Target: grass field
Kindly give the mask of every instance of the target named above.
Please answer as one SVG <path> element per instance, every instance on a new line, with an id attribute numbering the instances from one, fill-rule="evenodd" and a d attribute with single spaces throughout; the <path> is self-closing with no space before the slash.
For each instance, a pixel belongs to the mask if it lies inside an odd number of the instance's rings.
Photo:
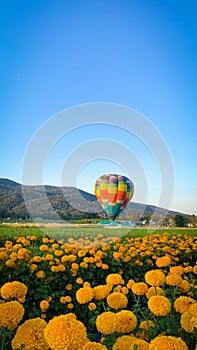
<path id="1" fill-rule="evenodd" d="M 97 234 L 101 234 L 105 237 L 141 237 L 154 233 L 164 234 L 162 233 L 167 232 L 170 234 L 180 234 L 182 235 L 186 234 L 194 236 L 197 235 L 197 228 L 155 228 L 126 228 L 116 227 L 112 228 L 99 226 L 70 226 L 66 227 L 54 226 L 49 226 L 37 227 L 28 225 L 24 226 L 17 225 L 11 226 L 1 224 L 0 227 L 0 244 L 4 244 L 5 240 L 13 238 L 15 236 L 22 236 L 35 235 L 41 238 L 47 236 L 54 239 L 59 240 L 63 239 L 66 241 L 68 238 L 72 237 L 76 239 L 83 237 L 90 236 L 96 236 Z"/>

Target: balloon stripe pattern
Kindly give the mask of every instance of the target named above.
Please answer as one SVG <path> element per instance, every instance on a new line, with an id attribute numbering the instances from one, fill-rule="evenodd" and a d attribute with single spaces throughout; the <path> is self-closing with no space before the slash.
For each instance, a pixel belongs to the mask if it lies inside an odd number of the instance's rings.
<path id="1" fill-rule="evenodd" d="M 124 176 L 115 174 L 105 174 L 100 177 L 96 180 L 95 187 L 95 194 L 99 202 L 107 215 L 108 219 L 114 220 L 117 216 L 126 206 L 132 197 L 134 192 L 134 186 L 131 180 Z"/>

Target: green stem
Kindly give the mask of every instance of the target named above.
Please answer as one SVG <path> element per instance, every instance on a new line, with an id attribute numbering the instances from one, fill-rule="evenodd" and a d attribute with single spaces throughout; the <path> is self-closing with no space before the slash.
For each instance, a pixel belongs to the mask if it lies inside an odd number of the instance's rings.
<path id="1" fill-rule="evenodd" d="M 6 329 L 7 328 L 3 327 L 2 340 L 1 346 L 1 350 L 6 350 L 4 348 L 4 344 L 6 336 Z"/>

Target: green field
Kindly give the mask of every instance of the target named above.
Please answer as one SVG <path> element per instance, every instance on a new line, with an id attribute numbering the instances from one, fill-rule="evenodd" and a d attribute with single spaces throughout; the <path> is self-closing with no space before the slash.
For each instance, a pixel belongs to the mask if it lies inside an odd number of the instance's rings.
<path id="1" fill-rule="evenodd" d="M 41 238 L 46 236 L 57 240 L 64 239 L 66 242 L 68 238 L 72 237 L 76 239 L 83 237 L 95 236 L 98 234 L 103 234 L 104 237 L 141 237 L 153 233 L 157 233 L 161 234 L 167 232 L 170 234 L 179 234 L 183 235 L 186 234 L 194 236 L 197 235 L 197 229 L 187 228 L 156 228 L 158 229 L 150 228 L 123 228 L 119 227 L 115 228 L 91 226 L 84 226 L 52 227 L 43 227 L 41 228 L 37 227 L 33 227 L 23 226 L 15 227 L 4 225 L 0 225 L 0 244 L 4 244 L 5 240 L 11 239 L 16 236 L 22 236 L 35 235 Z"/>

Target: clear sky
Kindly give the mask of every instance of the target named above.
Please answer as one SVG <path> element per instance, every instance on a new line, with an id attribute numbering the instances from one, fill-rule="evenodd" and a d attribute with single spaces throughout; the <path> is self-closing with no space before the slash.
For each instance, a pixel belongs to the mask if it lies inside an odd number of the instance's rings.
<path id="1" fill-rule="evenodd" d="M 1 136 L 0 140 L 1 154 L 1 166 L 0 177 L 9 178 L 18 182 L 22 181 L 22 164 L 29 141 L 41 126 L 57 113 L 72 106 L 94 102 L 109 102 L 135 109 L 153 123 L 162 136 L 169 148 L 174 165 L 175 181 L 174 199 L 169 208 L 192 214 L 197 212 L 197 158 L 196 154 L 197 102 L 197 0 L 104 0 L 36 0 L 32 1 L 20 0 L 0 0 L 0 62 Z M 142 166 L 148 186 L 148 203 L 157 205 L 160 181 L 157 165 L 157 161 L 140 140 L 128 134 L 126 130 L 121 130 L 107 125 L 89 126 L 78 129 L 66 135 L 54 146 L 49 155 L 44 170 L 44 182 L 53 185 L 61 185 L 62 169 L 68 154 L 84 143 L 99 137 L 113 139 L 131 150 Z M 77 176 L 76 186 L 93 193 L 94 179 L 106 172 L 124 173 L 120 163 L 101 154 L 99 159 L 93 159 L 82 166 Z M 136 202 L 143 200 L 143 196 L 138 185 L 133 198 Z"/>

